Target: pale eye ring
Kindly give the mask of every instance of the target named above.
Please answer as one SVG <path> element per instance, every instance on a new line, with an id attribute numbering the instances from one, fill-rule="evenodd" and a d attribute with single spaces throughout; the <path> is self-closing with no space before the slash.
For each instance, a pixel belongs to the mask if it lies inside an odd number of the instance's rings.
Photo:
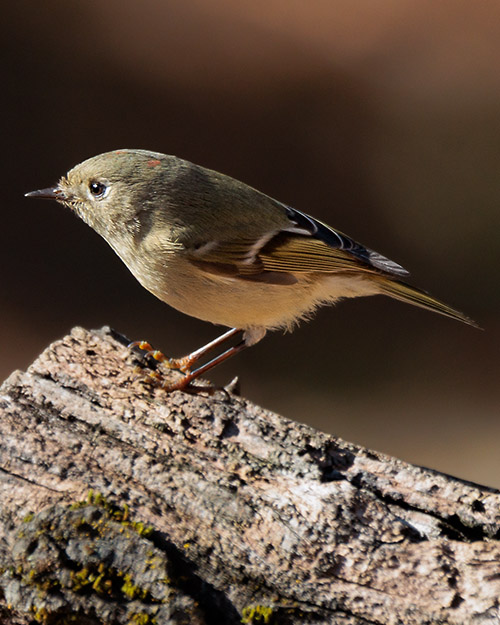
<path id="1" fill-rule="evenodd" d="M 90 193 L 93 197 L 97 199 L 101 199 L 107 193 L 108 187 L 104 183 L 96 181 L 91 181 L 89 184 L 89 189 Z"/>

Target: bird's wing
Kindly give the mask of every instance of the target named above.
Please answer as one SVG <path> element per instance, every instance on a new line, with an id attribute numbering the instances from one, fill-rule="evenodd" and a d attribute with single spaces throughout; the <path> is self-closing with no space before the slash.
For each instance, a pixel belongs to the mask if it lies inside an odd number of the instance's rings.
<path id="1" fill-rule="evenodd" d="M 211 241 L 199 246 L 190 253 L 190 260 L 206 272 L 249 280 L 260 281 L 276 284 L 294 284 L 297 280 L 297 274 L 310 273 L 332 273 L 350 271 L 360 273 L 364 272 L 396 277 L 407 276 L 408 272 L 399 265 L 379 254 L 361 245 L 350 238 L 303 213 L 284 206 L 288 220 L 288 225 L 281 229 L 269 232 L 257 239 L 247 239 L 241 238 L 237 241 Z"/>
<path id="2" fill-rule="evenodd" d="M 340 256 L 354 259 L 365 265 L 367 269 L 374 269 L 390 275 L 406 276 L 410 273 L 401 266 L 378 253 L 358 243 L 346 235 L 311 217 L 297 210 L 286 207 L 288 217 L 293 226 L 287 232 L 299 234 L 309 235 L 309 240 L 325 244 L 329 249 L 338 251 Z"/>

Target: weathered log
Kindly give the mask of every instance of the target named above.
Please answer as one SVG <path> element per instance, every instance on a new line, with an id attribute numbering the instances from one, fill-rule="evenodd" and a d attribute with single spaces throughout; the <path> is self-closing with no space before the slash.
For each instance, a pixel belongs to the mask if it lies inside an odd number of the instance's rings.
<path id="1" fill-rule="evenodd" d="M 126 341 L 108 329 L 91 332 L 76 327 L 70 335 L 50 346 L 26 372 L 15 371 L 0 389 L 0 623 L 22 624 L 36 621 L 44 623 L 228 624 L 245 623 L 342 624 L 500 624 L 500 492 L 370 451 L 273 414 L 225 390 L 210 395 L 175 392 L 169 395 L 138 380 Z"/>

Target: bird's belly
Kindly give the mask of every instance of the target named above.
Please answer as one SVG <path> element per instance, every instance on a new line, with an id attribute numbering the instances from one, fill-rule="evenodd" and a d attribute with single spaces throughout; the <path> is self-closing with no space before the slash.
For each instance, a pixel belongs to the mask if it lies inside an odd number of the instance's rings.
<path id="1" fill-rule="evenodd" d="M 163 266 L 161 273 L 162 279 L 144 280 L 132 270 L 142 285 L 167 304 L 188 315 L 217 324 L 244 329 L 259 326 L 269 329 L 282 327 L 289 328 L 302 319 L 306 318 L 322 303 L 331 303 L 343 297 L 354 297 L 360 295 L 370 295 L 376 292 L 370 282 L 363 277 L 348 275 L 322 275 L 319 280 L 317 275 L 312 279 L 310 275 L 304 274 L 298 277 L 298 283 L 291 285 L 279 285 L 209 274 L 186 262 L 176 262 L 166 270 Z M 149 272 L 149 276 L 159 276 L 160 272 Z"/>

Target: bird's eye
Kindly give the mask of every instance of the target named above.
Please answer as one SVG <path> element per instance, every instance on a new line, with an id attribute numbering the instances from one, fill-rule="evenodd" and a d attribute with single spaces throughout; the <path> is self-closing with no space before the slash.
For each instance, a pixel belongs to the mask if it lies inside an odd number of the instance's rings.
<path id="1" fill-rule="evenodd" d="M 92 196 L 93 196 L 97 199 L 101 199 L 105 194 L 107 190 L 107 186 L 104 184 L 100 182 L 93 181 L 89 183 L 89 190 Z"/>

